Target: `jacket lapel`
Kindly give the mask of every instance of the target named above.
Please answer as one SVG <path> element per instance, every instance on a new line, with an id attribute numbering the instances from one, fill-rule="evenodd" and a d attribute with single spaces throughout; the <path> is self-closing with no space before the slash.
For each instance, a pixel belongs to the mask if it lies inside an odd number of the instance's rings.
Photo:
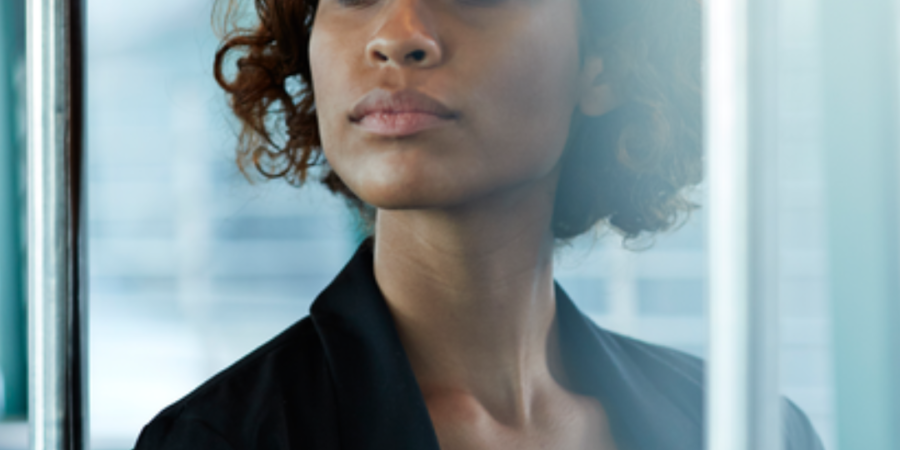
<path id="1" fill-rule="evenodd" d="M 392 317 L 374 278 L 372 244 L 368 241 L 361 246 L 348 264 L 311 306 L 311 317 L 323 344 L 333 383 L 338 409 L 338 428 L 343 448 L 357 450 L 439 450 L 439 444 L 422 394 L 396 331 Z M 659 359 L 659 354 L 670 351 L 614 334 L 598 327 L 580 312 L 558 284 L 556 298 L 562 356 L 573 390 L 581 394 L 595 397 L 604 405 L 620 450 L 693 450 L 702 448 L 702 411 L 690 411 L 691 405 L 702 405 L 702 380 L 678 374 L 678 367 Z"/>
<path id="2" fill-rule="evenodd" d="M 327 361 L 332 375 L 338 408 L 340 438 L 344 449 L 439 450 L 438 442 L 423 397 L 396 331 L 392 317 L 374 278 L 372 246 L 367 241 L 359 249 L 353 258 L 326 290 L 321 293 L 311 308 L 311 317 L 322 340 Z"/>

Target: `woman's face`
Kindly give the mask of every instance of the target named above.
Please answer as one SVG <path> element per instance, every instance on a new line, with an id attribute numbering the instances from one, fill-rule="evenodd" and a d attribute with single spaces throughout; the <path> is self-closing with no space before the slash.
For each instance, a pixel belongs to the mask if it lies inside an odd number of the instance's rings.
<path id="1" fill-rule="evenodd" d="M 332 168 L 359 197 L 378 208 L 429 208 L 456 207 L 509 189 L 555 180 L 555 168 L 563 150 L 579 95 L 578 0 L 320 0 L 310 43 L 312 76 L 323 149 Z"/>

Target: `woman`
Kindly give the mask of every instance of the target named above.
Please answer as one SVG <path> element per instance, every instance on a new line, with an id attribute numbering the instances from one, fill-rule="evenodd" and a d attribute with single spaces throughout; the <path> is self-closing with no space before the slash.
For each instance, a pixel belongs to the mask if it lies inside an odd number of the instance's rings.
<path id="1" fill-rule="evenodd" d="M 324 184 L 350 201 L 371 224 L 371 236 L 302 320 L 161 413 L 142 432 L 137 449 L 215 448 L 230 449 L 701 449 L 703 445 L 702 364 L 688 355 L 607 332 L 582 315 L 553 280 L 552 255 L 557 243 L 599 226 L 610 226 L 629 238 L 670 228 L 693 207 L 682 191 L 701 180 L 700 5 L 690 0 L 256 0 L 259 26 L 230 33 L 216 57 L 216 75 L 243 126 L 238 163 L 267 176 L 302 185 L 315 165 Z M 785 402 L 786 450 L 822 448 L 802 412 Z M 231 52 L 239 52 L 235 76 L 224 76 Z"/>

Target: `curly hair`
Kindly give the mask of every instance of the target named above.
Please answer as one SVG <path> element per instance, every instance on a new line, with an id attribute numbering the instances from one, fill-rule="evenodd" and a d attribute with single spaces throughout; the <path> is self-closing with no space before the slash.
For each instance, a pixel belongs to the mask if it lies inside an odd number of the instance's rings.
<path id="1" fill-rule="evenodd" d="M 564 152 L 552 223 L 554 237 L 563 240 L 579 235 L 605 222 L 628 238 L 667 230 L 679 224 L 698 206 L 689 199 L 685 189 L 696 185 L 702 180 L 701 3 L 697 0 L 581 0 L 584 28 L 581 53 L 590 50 L 603 58 L 610 82 L 622 104 L 610 113 L 591 118 L 576 112 Z M 308 50 L 309 41 L 318 0 L 254 0 L 256 23 L 250 27 L 231 26 L 216 54 L 214 66 L 215 79 L 228 95 L 231 108 L 241 124 L 236 161 L 247 177 L 251 168 L 267 179 L 281 178 L 297 187 L 306 182 L 313 167 L 321 167 L 317 180 L 358 208 L 364 217 L 372 217 L 374 209 L 356 196 L 328 166 L 322 153 Z M 233 23 L 238 6 L 235 0 L 227 0 L 223 21 Z M 225 75 L 227 68 L 236 71 L 230 78 Z"/>

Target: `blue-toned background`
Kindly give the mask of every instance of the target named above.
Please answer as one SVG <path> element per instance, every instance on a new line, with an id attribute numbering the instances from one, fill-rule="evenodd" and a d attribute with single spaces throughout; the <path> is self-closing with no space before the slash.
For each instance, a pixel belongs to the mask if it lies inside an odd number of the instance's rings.
<path id="1" fill-rule="evenodd" d="M 212 58 L 218 42 L 211 30 L 211 0 L 158 0 L 151 2 L 89 0 L 88 4 L 88 166 L 90 293 L 90 397 L 92 446 L 98 450 L 131 448 L 140 429 L 153 415 L 215 373 L 306 314 L 309 304 L 353 252 L 358 235 L 343 203 L 315 185 L 299 190 L 278 182 L 249 185 L 232 163 L 236 126 L 212 77 Z M 785 170 L 781 174 L 782 319 L 781 326 L 783 390 L 809 414 L 829 449 L 834 449 L 831 363 L 825 265 L 818 104 L 818 66 L 814 0 L 784 0 L 782 25 L 781 148 Z M 584 311 L 609 328 L 703 356 L 706 343 L 703 216 L 701 211 L 681 231 L 658 237 L 653 249 L 637 253 L 624 249 L 615 235 L 583 238 L 559 253 L 557 270 L 559 280 Z M 9 360 L 12 333 L 7 327 L 0 330 L 0 349 Z M 9 424 L 0 426 L 0 449 L 13 447 Z M 7 400 L 21 393 L 21 386 L 7 384 Z M 13 224 L 18 216 L 5 210 L 0 224 Z M 0 247 L 0 256 L 14 262 L 18 254 Z M 0 298 L 4 312 L 18 299 Z M 0 95 L 7 112 L 14 100 Z M 7 362 L 0 374 L 19 370 Z M 5 183 L 0 194 L 13 189 Z"/>

